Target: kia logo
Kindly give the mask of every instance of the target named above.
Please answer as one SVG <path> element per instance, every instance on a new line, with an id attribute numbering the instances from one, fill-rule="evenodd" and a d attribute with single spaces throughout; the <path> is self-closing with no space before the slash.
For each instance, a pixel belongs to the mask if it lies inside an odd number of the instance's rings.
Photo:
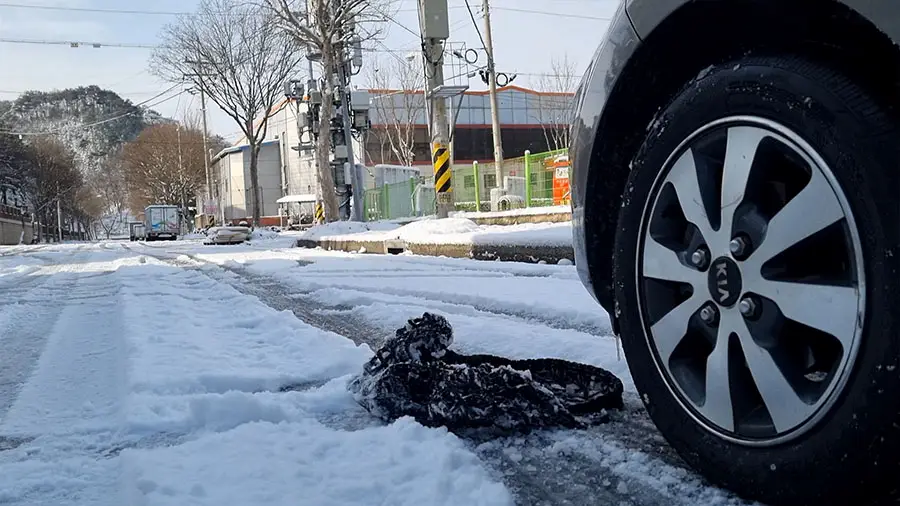
<path id="1" fill-rule="evenodd" d="M 728 289 L 728 266 L 725 261 L 716 262 L 715 268 L 719 297 L 719 302 L 723 303 L 730 297 L 730 293 Z"/>
<path id="2" fill-rule="evenodd" d="M 708 286 L 710 297 L 720 305 L 724 307 L 730 307 L 734 305 L 739 297 L 742 289 L 742 279 L 739 267 L 733 260 L 727 257 L 719 257 L 712 262 L 711 268 L 708 272 Z"/>

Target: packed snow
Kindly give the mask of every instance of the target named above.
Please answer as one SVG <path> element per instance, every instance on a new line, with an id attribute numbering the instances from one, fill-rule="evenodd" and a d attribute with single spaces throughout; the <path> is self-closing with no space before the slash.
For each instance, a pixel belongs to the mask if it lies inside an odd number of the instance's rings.
<path id="1" fill-rule="evenodd" d="M 115 242 L 0 248 L 0 344 L 7 359 L 0 368 L 0 503 L 39 505 L 337 505 L 686 504 L 744 504 L 703 482 L 676 460 L 642 413 L 627 366 L 610 331 L 609 318 L 581 287 L 573 266 L 520 264 L 409 256 L 374 256 L 286 247 L 298 236 L 283 233 L 255 239 L 241 246 L 205 246 L 198 240 L 157 243 Z M 486 441 L 465 439 L 405 418 L 385 425 L 356 404 L 346 385 L 372 355 L 372 348 L 407 320 L 426 311 L 445 316 L 454 327 L 454 349 L 463 353 L 490 353 L 511 358 L 557 357 L 603 367 L 620 377 L 625 385 L 626 414 L 596 431 L 564 430 Z"/>

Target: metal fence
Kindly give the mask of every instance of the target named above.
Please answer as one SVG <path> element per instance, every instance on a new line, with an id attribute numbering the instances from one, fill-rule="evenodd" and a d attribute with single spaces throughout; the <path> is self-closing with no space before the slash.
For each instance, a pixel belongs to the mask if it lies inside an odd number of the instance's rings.
<path id="1" fill-rule="evenodd" d="M 411 178 L 406 182 L 393 183 L 370 189 L 366 189 L 364 197 L 364 205 L 367 221 L 413 217 L 429 215 L 434 213 L 435 199 L 434 183 L 425 178 Z"/>
<path id="2" fill-rule="evenodd" d="M 526 152 L 525 156 L 504 160 L 501 169 L 501 181 L 498 181 L 494 163 L 480 163 L 476 162 L 471 165 L 454 167 L 452 176 L 455 206 L 457 210 L 470 211 L 489 210 L 491 206 L 490 193 L 492 188 L 505 188 L 507 192 L 526 207 L 535 207 L 567 204 L 569 200 L 568 189 L 568 165 L 567 158 L 568 150 L 563 149 L 533 154 Z"/>

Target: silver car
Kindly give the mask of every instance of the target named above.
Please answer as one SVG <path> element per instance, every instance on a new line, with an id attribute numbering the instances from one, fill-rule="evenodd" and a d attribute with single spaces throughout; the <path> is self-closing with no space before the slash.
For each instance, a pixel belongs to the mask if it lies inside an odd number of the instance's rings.
<path id="1" fill-rule="evenodd" d="M 611 316 L 643 403 L 658 428 L 684 459 L 712 481 L 750 498 L 773 504 L 868 504 L 892 498 L 900 485 L 900 163 L 900 3 L 892 0 L 628 0 L 619 8 L 579 88 L 572 134 L 572 192 L 577 266 L 585 285 Z"/>

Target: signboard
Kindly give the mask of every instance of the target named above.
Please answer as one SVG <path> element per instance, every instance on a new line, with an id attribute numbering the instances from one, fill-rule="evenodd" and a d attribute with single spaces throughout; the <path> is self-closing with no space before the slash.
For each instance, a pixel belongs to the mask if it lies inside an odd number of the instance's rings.
<path id="1" fill-rule="evenodd" d="M 213 200 L 209 200 L 204 203 L 203 208 L 203 213 L 209 215 L 216 215 L 218 212 L 218 208 L 217 201 Z"/>

